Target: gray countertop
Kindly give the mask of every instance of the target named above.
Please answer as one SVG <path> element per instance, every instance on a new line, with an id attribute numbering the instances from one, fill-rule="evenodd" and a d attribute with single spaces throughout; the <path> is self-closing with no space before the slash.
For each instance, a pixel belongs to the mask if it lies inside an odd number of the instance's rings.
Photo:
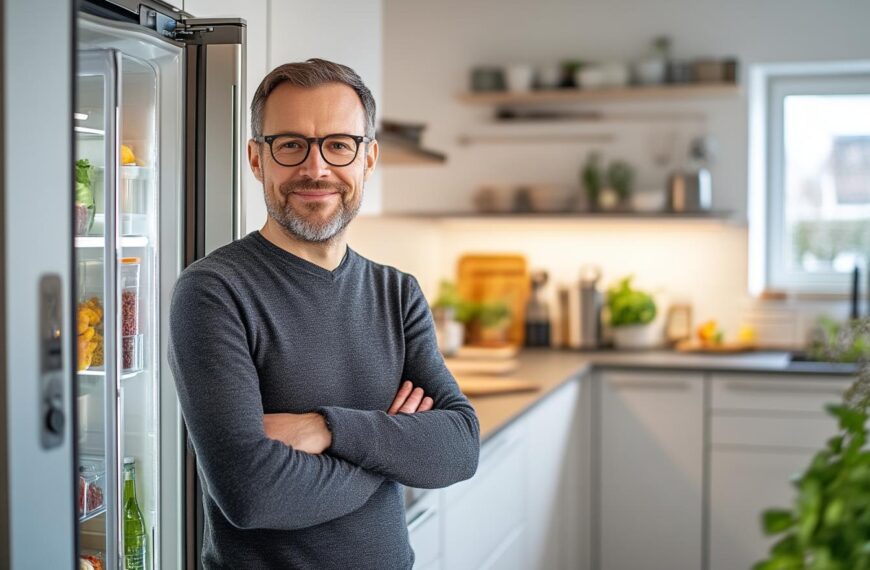
<path id="1" fill-rule="evenodd" d="M 537 384 L 539 388 L 534 392 L 468 397 L 477 412 L 481 427 L 481 438 L 484 442 L 507 425 L 521 416 L 552 392 L 567 382 L 582 377 L 594 368 L 630 369 L 639 370 L 680 370 L 769 374 L 855 375 L 858 369 L 853 365 L 805 362 L 801 363 L 791 363 L 787 352 L 755 352 L 725 355 L 691 354 L 668 351 L 640 351 L 632 352 L 610 351 L 594 351 L 586 352 L 544 349 L 525 349 L 520 353 L 518 369 L 510 375 L 498 377 L 523 379 Z"/>

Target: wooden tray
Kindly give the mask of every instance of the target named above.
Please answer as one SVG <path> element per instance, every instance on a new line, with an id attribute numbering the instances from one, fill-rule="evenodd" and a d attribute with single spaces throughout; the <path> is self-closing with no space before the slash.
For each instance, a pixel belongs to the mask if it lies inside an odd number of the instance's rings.
<path id="1" fill-rule="evenodd" d="M 678 343 L 675 347 L 677 351 L 692 353 L 725 354 L 748 352 L 757 350 L 756 345 L 737 342 L 725 342 L 718 344 L 704 344 L 696 340 L 689 340 Z"/>
<path id="2" fill-rule="evenodd" d="M 539 390 L 539 386 L 531 381 L 516 379 L 505 379 L 483 378 L 466 377 L 464 378 L 457 378 L 457 382 L 462 392 L 467 396 L 481 396 L 525 392 L 530 392 Z"/>
<path id="3" fill-rule="evenodd" d="M 525 256 L 518 254 L 466 254 L 459 258 L 458 266 L 457 293 L 464 299 L 477 302 L 505 301 L 511 310 L 511 323 L 508 332 L 508 340 L 510 344 L 522 346 L 524 341 L 525 324 L 525 308 L 530 292 L 530 283 Z"/>

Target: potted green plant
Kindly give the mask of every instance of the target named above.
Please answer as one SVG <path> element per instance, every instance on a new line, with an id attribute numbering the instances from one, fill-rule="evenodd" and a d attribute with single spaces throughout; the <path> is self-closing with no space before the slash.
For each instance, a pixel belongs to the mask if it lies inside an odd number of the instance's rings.
<path id="1" fill-rule="evenodd" d="M 811 570 L 849 570 L 870 569 L 870 451 L 867 447 L 867 424 L 870 401 L 870 369 L 865 360 L 856 382 L 847 393 L 843 404 L 827 406 L 828 413 L 837 417 L 840 429 L 814 457 L 805 471 L 792 481 L 797 493 L 793 509 L 769 509 L 762 514 L 762 528 L 765 534 L 780 537 L 771 547 L 769 558 L 756 564 L 753 570 Z"/>
<path id="2" fill-rule="evenodd" d="M 461 298 L 454 283 L 448 280 L 441 280 L 438 295 L 431 307 L 436 327 L 436 336 L 439 348 L 444 355 L 453 355 L 463 344 L 466 337 L 465 330 L 467 325 L 474 317 L 476 309 L 475 304 Z"/>
<path id="3" fill-rule="evenodd" d="M 607 290 L 606 301 L 606 307 L 609 317 L 609 323 L 612 329 L 614 343 L 617 348 L 648 348 L 656 345 L 655 331 L 651 325 L 657 314 L 656 304 L 651 294 L 634 288 L 632 284 L 633 276 L 626 276 Z"/>
<path id="4" fill-rule="evenodd" d="M 511 322 L 511 312 L 508 304 L 502 301 L 493 301 L 489 302 L 482 302 L 477 305 L 474 319 L 477 326 L 476 336 L 478 341 L 485 344 L 495 344 L 507 342 L 508 336 L 508 332 Z"/>

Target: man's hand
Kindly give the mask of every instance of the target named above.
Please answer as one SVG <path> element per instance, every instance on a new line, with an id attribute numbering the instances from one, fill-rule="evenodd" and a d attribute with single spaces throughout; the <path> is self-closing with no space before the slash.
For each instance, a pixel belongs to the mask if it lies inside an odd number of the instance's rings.
<path id="1" fill-rule="evenodd" d="M 423 389 L 419 387 L 415 388 L 410 380 L 406 380 L 401 386 L 394 400 L 387 413 L 390 415 L 394 415 L 400 412 L 407 413 L 424 412 L 432 409 L 434 402 L 432 398 L 424 395 Z"/>
<path id="2" fill-rule="evenodd" d="M 324 417 L 317 412 L 303 414 L 283 413 L 264 414 L 264 427 L 267 437 L 279 441 L 296 450 L 314 454 L 320 454 L 332 445 L 332 434 L 326 425 Z M 434 402 L 432 398 L 424 395 L 422 388 L 413 386 L 412 381 L 405 381 L 400 388 L 394 400 L 387 413 L 391 416 L 401 412 L 406 413 L 424 412 L 432 409 Z"/>
<path id="3" fill-rule="evenodd" d="M 312 454 L 320 454 L 332 445 L 332 434 L 326 425 L 325 418 L 319 413 L 314 412 L 301 414 L 285 413 L 264 414 L 264 426 L 267 437 L 280 441 L 296 450 Z"/>

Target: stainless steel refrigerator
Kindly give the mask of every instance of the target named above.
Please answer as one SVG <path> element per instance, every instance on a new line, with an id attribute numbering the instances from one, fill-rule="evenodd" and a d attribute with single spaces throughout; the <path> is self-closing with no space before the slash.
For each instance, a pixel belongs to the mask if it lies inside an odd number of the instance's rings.
<path id="1" fill-rule="evenodd" d="M 51 261 L 43 264 L 18 254 L 0 256 L 0 291 L 6 290 L 0 337 L 6 358 L 1 358 L 7 448 L 0 450 L 8 467 L 0 483 L 0 567 L 77 568 L 81 557 L 109 569 L 124 568 L 125 534 L 124 471 L 135 475 L 133 486 L 145 531 L 145 568 L 174 570 L 197 564 L 196 479 L 166 358 L 169 301 L 176 278 L 186 265 L 239 236 L 241 221 L 240 172 L 243 162 L 245 27 L 244 20 L 194 18 L 158 1 L 79 2 L 69 13 L 41 1 L 4 0 L 4 42 L 18 42 L 9 14 L 51 17 L 59 32 L 44 59 L 67 58 L 58 77 L 46 78 L 37 61 L 31 67 L 34 93 L 51 88 L 55 107 L 29 109 L 37 118 L 26 124 L 48 129 L 23 136 L 54 178 L 44 212 L 17 202 L 23 192 L 40 193 L 38 168 L 29 178 L 18 170 L 4 175 L 4 238 L 25 226 L 39 244 L 33 253 Z M 48 486 L 41 497 L 53 505 L 26 504 L 16 498 L 19 491 L 39 501 L 39 487 L 26 480 L 26 461 L 49 464 L 53 474 L 33 473 Z M 5 89 L 4 117 L 27 109 L 24 89 Z M 22 334 L 31 334 L 30 343 L 17 344 L 10 339 L 19 310 Z M 4 66 L 4 82 L 26 78 L 25 69 Z M 25 306 L 18 307 L 8 293 L 26 290 Z M 34 58 L 19 44 L 10 52 Z M 4 153 L 5 164 L 26 153 Z M 42 243 L 39 229 L 43 224 L 50 243 Z M 14 138 L 5 120 L 4 142 Z M 17 409 L 28 409 L 28 419 L 16 417 Z M 22 374 L 32 376 L 25 390 Z M 17 346 L 27 353 L 12 355 Z"/>

